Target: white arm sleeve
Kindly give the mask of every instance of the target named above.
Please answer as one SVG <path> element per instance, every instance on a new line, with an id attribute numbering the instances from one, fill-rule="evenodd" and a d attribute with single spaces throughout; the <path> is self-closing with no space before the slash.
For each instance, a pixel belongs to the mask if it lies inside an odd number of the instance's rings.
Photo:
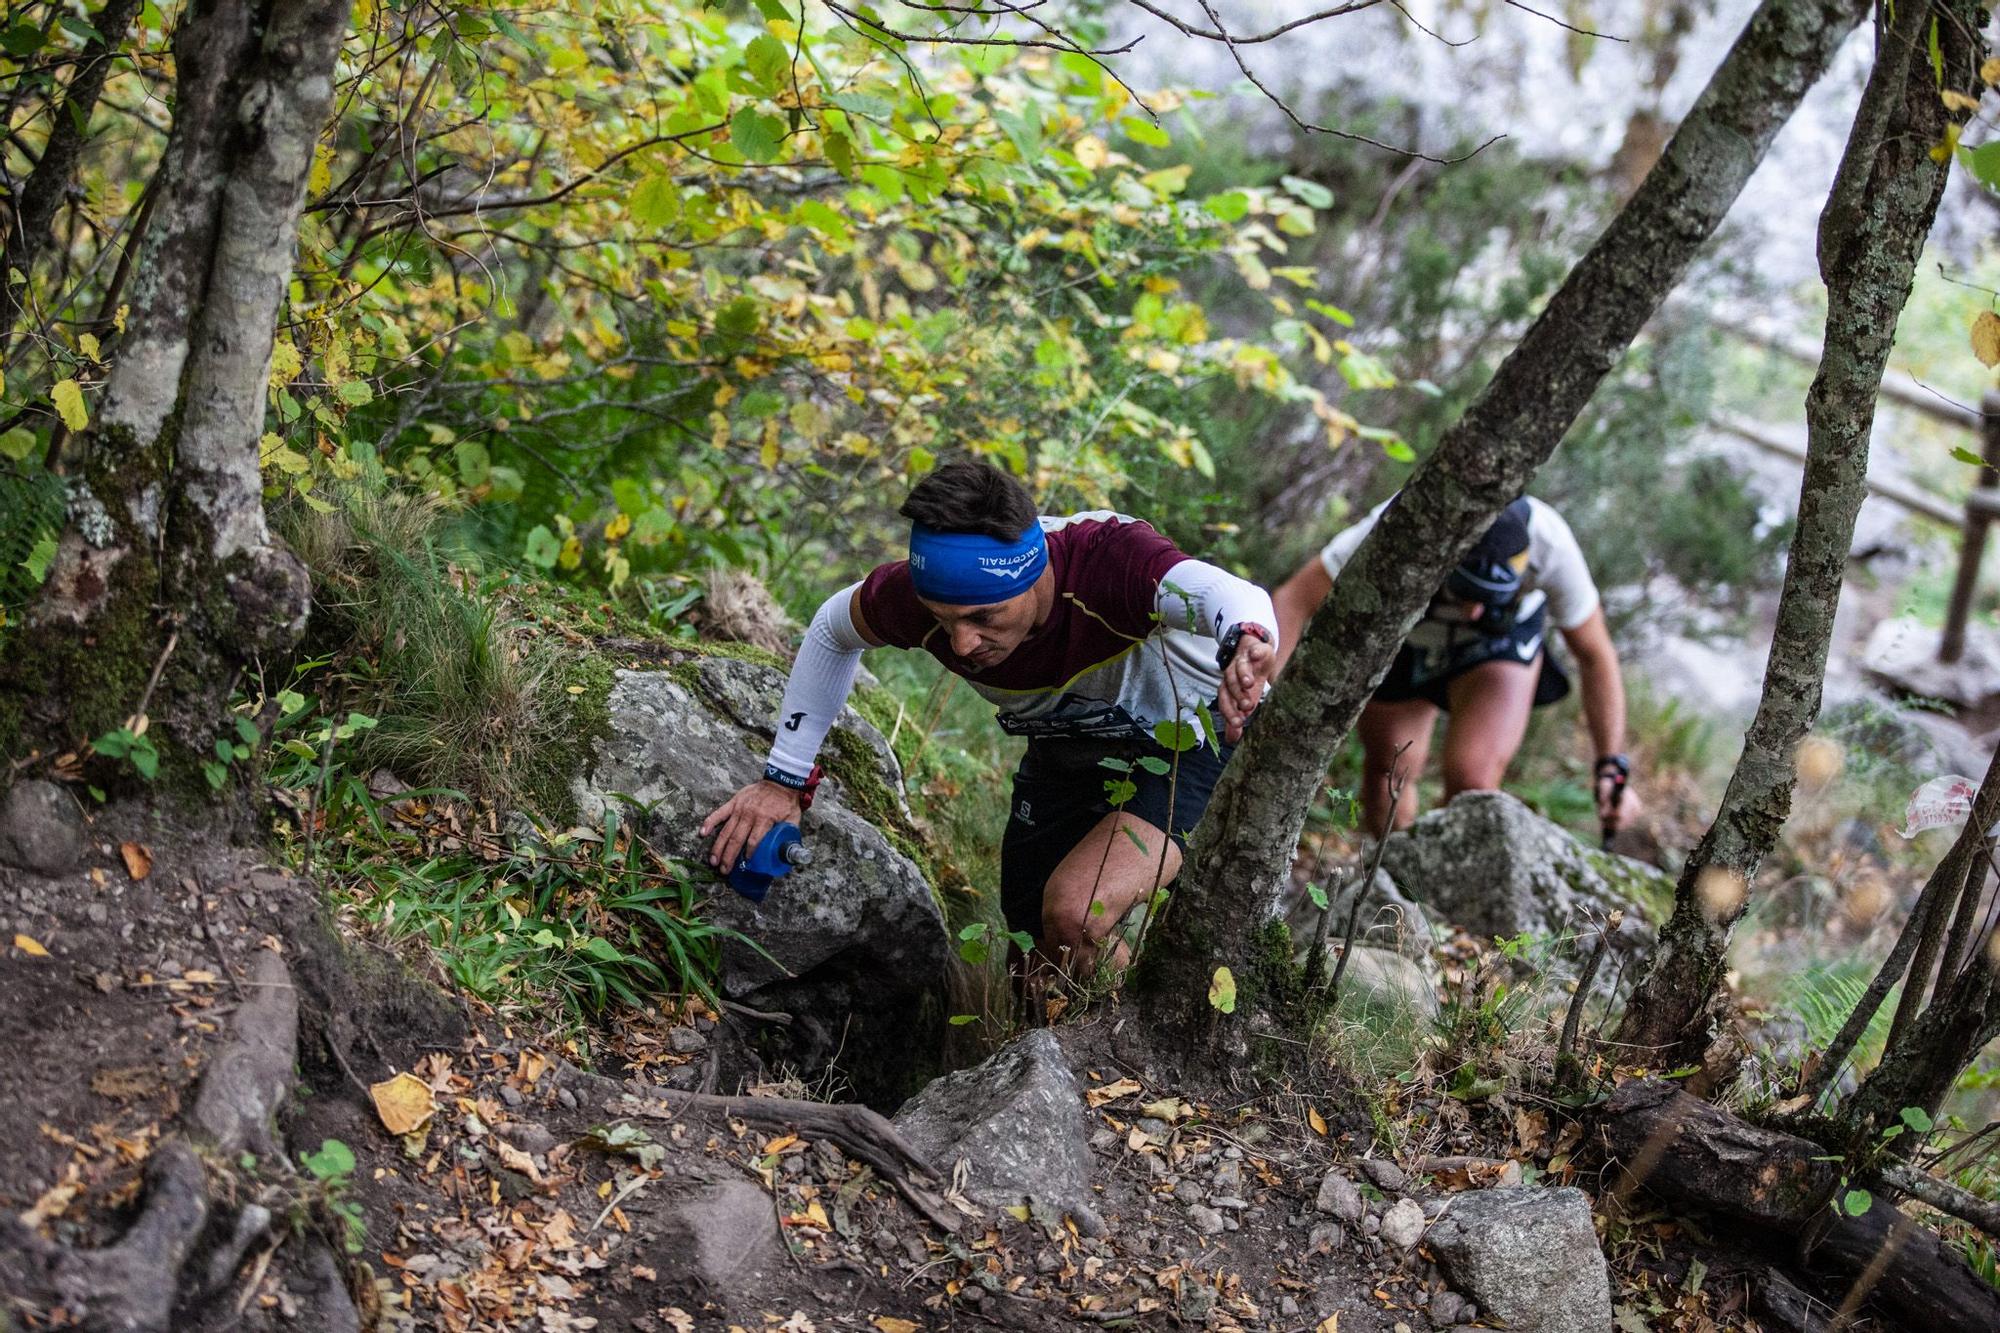
<path id="1" fill-rule="evenodd" d="M 1276 648 L 1277 619 L 1270 596 L 1264 589 L 1207 562 L 1186 558 L 1170 568 L 1158 586 L 1156 607 L 1168 628 L 1185 630 L 1218 639 L 1228 628 L 1240 622 L 1255 623 L 1272 633 L 1272 646 Z"/>
<path id="2" fill-rule="evenodd" d="M 819 607 L 805 634 L 786 685 L 767 766 L 802 780 L 812 769 L 820 746 L 850 694 L 864 650 L 870 646 L 853 627 L 851 608 L 860 584 L 856 583 L 833 594 Z"/>

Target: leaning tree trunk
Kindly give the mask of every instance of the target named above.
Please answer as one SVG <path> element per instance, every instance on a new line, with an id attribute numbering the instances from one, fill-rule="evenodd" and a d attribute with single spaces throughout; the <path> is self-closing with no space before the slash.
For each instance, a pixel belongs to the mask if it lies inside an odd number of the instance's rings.
<path id="1" fill-rule="evenodd" d="M 1764 0 L 1644 182 L 1572 272 L 1467 412 L 1446 434 L 1342 571 L 1215 793 L 1156 945 L 1149 950 L 1138 979 L 1157 1025 L 1185 1044 L 1205 1033 L 1206 1056 L 1220 1068 L 1245 1046 L 1253 1016 L 1272 1004 L 1268 986 L 1290 960 L 1277 922 L 1281 894 L 1307 808 L 1336 749 L 1449 568 L 1528 482 L 1723 218 L 1775 135 L 1867 8 L 1856 0 Z M 1220 965 L 1233 969 L 1242 998 L 1228 1017 L 1208 1005 L 1210 978 Z"/>
<path id="2" fill-rule="evenodd" d="M 1906 4 L 1880 33 L 1877 58 L 1821 220 L 1818 253 L 1829 304 L 1820 369 L 1807 396 L 1808 449 L 1794 534 L 1760 704 L 1717 815 L 1680 874 L 1674 910 L 1622 1022 L 1617 1040 L 1652 1061 L 1678 1065 L 1701 1062 L 1716 1014 L 1730 930 L 1748 903 L 1746 888 L 1789 815 L 1798 746 L 1818 716 L 1834 619 L 1858 510 L 1866 492 L 1868 447 L 1882 374 L 1949 171 L 1949 155 L 1933 154 L 1954 118 L 1939 96 L 1941 88 L 1959 90 L 1976 105 L 1981 48 L 1978 15 L 1962 4 Z M 1935 23 L 1943 81 L 1924 53 Z"/>
<path id="3" fill-rule="evenodd" d="M 196 0 L 177 36 L 175 120 L 163 162 L 159 209 L 139 261 L 127 333 L 111 353 L 113 368 L 92 428 L 73 446 L 68 522 L 49 578 L 0 667 L 0 753 L 79 746 L 134 713 L 150 712 L 156 747 L 184 774 L 215 739 L 232 685 L 247 664 L 278 657 L 296 643 L 309 603 L 304 568 L 265 528 L 258 461 L 276 309 L 293 264 L 299 206 L 316 139 L 330 110 L 334 64 L 345 29 L 349 0 Z"/>

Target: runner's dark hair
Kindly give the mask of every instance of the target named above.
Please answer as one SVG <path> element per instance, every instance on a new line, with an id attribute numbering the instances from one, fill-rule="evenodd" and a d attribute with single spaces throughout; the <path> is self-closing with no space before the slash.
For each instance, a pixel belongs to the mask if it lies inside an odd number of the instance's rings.
<path id="1" fill-rule="evenodd" d="M 986 462 L 971 458 L 961 458 L 946 462 L 916 484 L 898 512 L 904 517 L 940 531 L 983 534 L 1009 543 L 1017 539 L 1039 516 L 1033 499 L 1018 480 Z"/>

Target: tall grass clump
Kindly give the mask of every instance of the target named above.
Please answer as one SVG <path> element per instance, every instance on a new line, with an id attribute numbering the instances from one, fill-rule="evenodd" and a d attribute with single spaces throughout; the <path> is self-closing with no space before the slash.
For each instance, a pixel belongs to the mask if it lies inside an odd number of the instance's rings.
<path id="1" fill-rule="evenodd" d="M 561 804 L 563 786 L 550 769 L 552 756 L 572 754 L 579 740 L 578 706 L 567 690 L 584 666 L 580 653 L 514 617 L 503 581 L 482 582 L 469 560 L 449 555 L 442 541 L 443 515 L 435 505 L 409 497 L 356 490 L 332 511 L 292 510 L 283 531 L 311 572 L 316 599 L 307 650 L 327 669 L 320 692 L 338 691 L 341 707 L 369 714 L 377 724 L 353 740 L 349 763 L 386 768 L 410 784 L 459 790 L 469 798 L 509 807 Z"/>

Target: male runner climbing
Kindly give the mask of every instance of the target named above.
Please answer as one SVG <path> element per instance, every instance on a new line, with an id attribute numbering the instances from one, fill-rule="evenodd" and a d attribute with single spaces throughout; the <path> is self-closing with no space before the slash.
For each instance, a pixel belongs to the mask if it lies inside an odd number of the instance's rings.
<path id="1" fill-rule="evenodd" d="M 1356 725 L 1364 747 L 1363 811 L 1370 831 L 1384 828 L 1392 771 L 1399 766 L 1413 779 L 1423 770 L 1439 710 L 1450 711 L 1442 761 L 1446 802 L 1463 790 L 1497 789 L 1525 734 L 1531 708 L 1561 700 L 1570 690 L 1566 675 L 1545 650 L 1544 630 L 1552 622 L 1577 660 L 1586 720 L 1596 747 L 1595 798 L 1606 838 L 1640 810 L 1625 753 L 1625 702 L 1619 662 L 1589 570 L 1571 528 L 1551 506 L 1525 496 L 1511 503 L 1451 574 L 1405 642 Z M 1309 618 L 1391 499 L 1336 536 L 1273 594 L 1280 625 L 1280 666 L 1287 660 Z M 1406 827 L 1416 816 L 1416 783 L 1404 783 L 1394 827 Z"/>
<path id="2" fill-rule="evenodd" d="M 1007 927 L 1033 936 L 1043 957 L 1077 976 L 1089 974 L 1104 939 L 1131 906 L 1179 873 L 1186 840 L 1276 666 L 1276 618 L 1267 592 L 1212 565 L 1187 557 L 1147 523 L 1107 511 L 1040 517 L 1027 491 L 1010 476 L 980 461 L 946 463 L 917 484 L 899 512 L 912 521 L 908 559 L 888 563 L 825 600 L 811 622 L 788 681 L 765 773 L 707 816 L 700 833 L 713 836 L 710 863 L 728 867 L 776 822 L 798 820 L 817 782 L 816 752 L 852 687 L 863 649 L 883 645 L 927 651 L 999 708 L 1000 726 L 1029 740 L 1013 783 L 1010 817 L 1001 847 L 1001 898 Z M 1201 734 L 1196 705 L 1216 706 L 1224 752 L 1204 745 L 1175 754 L 1154 739 L 1158 723 L 1189 722 Z M 1115 806 L 1106 784 L 1129 781 L 1133 789 Z M 1116 967 L 1128 962 L 1119 943 L 1107 959 Z"/>

